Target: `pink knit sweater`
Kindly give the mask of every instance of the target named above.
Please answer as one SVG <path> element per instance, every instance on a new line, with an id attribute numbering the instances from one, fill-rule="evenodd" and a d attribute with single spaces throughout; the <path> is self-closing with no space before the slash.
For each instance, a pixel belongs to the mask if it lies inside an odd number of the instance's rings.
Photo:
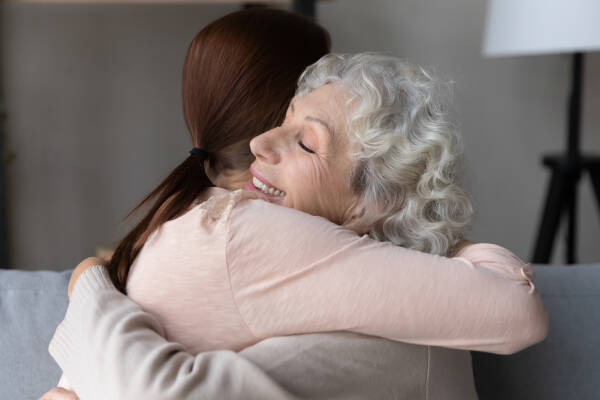
<path id="1" fill-rule="evenodd" d="M 132 266 L 127 285 L 128 295 L 144 309 L 154 315 L 165 330 L 167 339 L 181 343 L 191 353 L 220 349 L 239 350 L 268 337 L 327 331 L 352 331 L 410 343 L 509 354 L 542 340 L 547 334 L 547 314 L 532 280 L 532 268 L 506 249 L 492 244 L 477 244 L 464 248 L 454 259 L 428 254 L 372 240 L 354 233 L 324 219 L 263 201 L 246 191 L 229 192 L 223 189 L 211 188 L 183 215 L 166 223 L 150 236 Z"/>

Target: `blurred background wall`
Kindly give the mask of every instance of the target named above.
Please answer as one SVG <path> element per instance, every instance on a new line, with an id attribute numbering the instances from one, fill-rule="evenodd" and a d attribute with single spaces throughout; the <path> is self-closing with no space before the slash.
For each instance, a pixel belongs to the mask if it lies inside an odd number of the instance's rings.
<path id="1" fill-rule="evenodd" d="M 189 42 L 205 24 L 240 7 L 233 5 L 69 5 L 3 4 L 1 20 L 5 99 L 8 112 L 6 150 L 17 155 L 6 167 L 9 264 L 11 268 L 60 270 L 74 267 L 81 259 L 94 254 L 97 246 L 119 240 L 130 225 L 121 223 L 122 218 L 184 158 L 191 146 L 182 116 L 180 94 L 181 67 Z M 467 174 L 466 183 L 477 212 L 470 240 L 496 243 L 508 248 L 529 262 L 550 174 L 539 163 L 542 154 L 564 150 L 566 105 L 571 57 L 556 55 L 485 59 L 480 55 L 486 4 L 478 0 L 330 0 L 317 5 L 317 18 L 332 34 L 334 52 L 382 51 L 420 63 L 455 83 L 456 118 L 463 134 Z M 590 53 L 586 60 L 582 138 L 583 151 L 600 153 L 600 53 Z M 589 180 L 585 176 L 579 192 L 578 262 L 600 261 L 600 211 L 595 204 Z M 563 231 L 556 241 L 552 262 L 564 262 Z"/>

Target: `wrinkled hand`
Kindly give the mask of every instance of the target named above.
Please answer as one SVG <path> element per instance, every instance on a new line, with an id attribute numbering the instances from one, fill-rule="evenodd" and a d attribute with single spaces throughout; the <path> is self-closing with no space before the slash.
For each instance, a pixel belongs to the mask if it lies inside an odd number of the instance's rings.
<path id="1" fill-rule="evenodd" d="M 75 392 L 67 390 L 63 388 L 58 387 L 54 387 L 43 395 L 37 400 L 79 400 L 79 398 Z"/>
<path id="2" fill-rule="evenodd" d="M 89 268 L 95 265 L 106 265 L 107 261 L 96 257 L 88 257 L 78 264 L 78 265 L 74 270 L 71 276 L 70 281 L 68 285 L 68 295 L 70 300 L 71 294 L 77 280 L 82 273 Z"/>

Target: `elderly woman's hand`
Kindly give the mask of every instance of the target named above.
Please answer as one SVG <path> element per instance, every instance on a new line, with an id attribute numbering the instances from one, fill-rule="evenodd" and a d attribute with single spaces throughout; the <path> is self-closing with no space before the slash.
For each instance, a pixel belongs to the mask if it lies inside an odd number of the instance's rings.
<path id="1" fill-rule="evenodd" d="M 68 287 L 68 295 L 70 299 L 73 288 L 77 280 L 82 273 L 89 268 L 95 265 L 106 265 L 107 260 L 95 257 L 88 257 L 78 264 L 78 265 L 74 270 L 71 276 L 70 281 Z"/>
<path id="2" fill-rule="evenodd" d="M 44 394 L 37 400 L 79 400 L 79 398 L 75 392 L 59 387 L 55 387 L 50 390 Z"/>

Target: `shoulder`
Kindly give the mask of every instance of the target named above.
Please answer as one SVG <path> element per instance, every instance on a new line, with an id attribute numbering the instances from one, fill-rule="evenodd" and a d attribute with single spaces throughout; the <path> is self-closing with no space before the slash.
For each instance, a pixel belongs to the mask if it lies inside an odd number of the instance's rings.
<path id="1" fill-rule="evenodd" d="M 255 194 L 249 191 L 241 190 L 230 191 L 219 188 L 210 188 L 203 197 L 204 199 L 200 198 L 196 203 L 193 209 L 207 215 L 207 217 L 217 220 L 228 219 L 231 215 L 232 210 L 241 202 L 252 199 L 260 200 L 260 198 Z"/>
<path id="2" fill-rule="evenodd" d="M 243 275 L 252 282 L 268 280 L 275 276 L 285 276 L 297 273 L 306 266 L 314 266 L 320 260 L 324 260 L 343 249 L 348 249 L 354 245 L 364 244 L 365 238 L 324 218 L 260 200 L 248 199 L 238 203 L 233 209 L 227 225 L 226 244 L 227 264 L 232 274 L 241 271 L 253 271 Z"/>
<path id="3" fill-rule="evenodd" d="M 210 188 L 191 205 L 187 213 L 182 216 L 184 220 L 205 226 L 220 226 L 224 227 L 233 234 L 241 232 L 254 238 L 258 232 L 261 237 L 285 234 L 298 237 L 328 232 L 337 231 L 354 233 L 337 225 L 322 217 L 311 215 L 294 209 L 271 203 L 252 192 L 244 190 L 229 191 L 221 188 Z"/>
<path id="4" fill-rule="evenodd" d="M 261 240 L 270 238 L 280 243 L 284 242 L 298 245 L 308 241 L 313 244 L 324 238 L 334 239 L 347 236 L 354 239 L 359 236 L 354 232 L 322 217 L 313 215 L 294 209 L 271 203 L 259 198 L 246 198 L 236 203 L 232 209 L 229 227 L 231 235 L 240 234 Z"/>
<path id="5" fill-rule="evenodd" d="M 232 191 L 216 187 L 211 187 L 206 190 L 197 198 L 191 203 L 187 210 L 175 218 L 165 222 L 148 237 L 144 247 L 152 247 L 165 240 L 170 243 L 176 242 L 180 243 L 197 239 L 199 234 L 203 239 L 212 234 L 221 234 L 228 223 L 232 210 L 240 203 L 249 199 L 256 199 L 259 197 L 250 192 L 240 190 Z"/>
<path id="6" fill-rule="evenodd" d="M 220 226 L 228 223 L 234 209 L 247 200 L 254 200 L 261 203 L 266 201 L 261 201 L 258 196 L 252 192 L 241 190 L 230 191 L 219 187 L 212 187 L 208 189 L 191 204 L 186 212 L 174 219 L 165 223 L 165 226 L 170 225 L 188 224 L 206 226 Z"/>

